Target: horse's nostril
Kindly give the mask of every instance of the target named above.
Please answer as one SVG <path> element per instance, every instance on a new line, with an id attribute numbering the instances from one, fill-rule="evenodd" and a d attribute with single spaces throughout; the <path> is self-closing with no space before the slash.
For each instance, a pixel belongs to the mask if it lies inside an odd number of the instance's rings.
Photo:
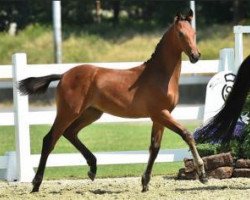
<path id="1" fill-rule="evenodd" d="M 191 55 L 192 59 L 195 59 L 197 56 L 196 55 L 192 53 Z"/>
<path id="2" fill-rule="evenodd" d="M 200 54 L 199 53 L 197 54 L 192 53 L 190 56 L 190 59 L 191 63 L 195 63 L 199 60 Z"/>
<path id="3" fill-rule="evenodd" d="M 191 56 L 193 59 L 199 59 L 201 54 L 200 53 L 196 54 L 192 53 Z"/>

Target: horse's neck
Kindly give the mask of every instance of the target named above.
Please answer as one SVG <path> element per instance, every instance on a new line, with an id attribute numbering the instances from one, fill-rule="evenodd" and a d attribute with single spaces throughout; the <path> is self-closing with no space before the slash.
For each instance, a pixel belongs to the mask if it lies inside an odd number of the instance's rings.
<path id="1" fill-rule="evenodd" d="M 166 38 L 162 38 L 151 58 L 146 62 L 146 67 L 151 68 L 153 69 L 151 70 L 158 70 L 161 74 L 164 73 L 164 75 L 169 81 L 177 83 L 179 82 L 179 78 L 181 69 L 181 51 L 177 49 L 175 45 L 173 40 L 165 34 L 164 37 Z"/>

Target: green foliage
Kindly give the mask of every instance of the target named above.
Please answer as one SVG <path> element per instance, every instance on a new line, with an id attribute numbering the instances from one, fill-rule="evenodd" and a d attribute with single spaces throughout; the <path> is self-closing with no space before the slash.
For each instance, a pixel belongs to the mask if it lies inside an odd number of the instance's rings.
<path id="1" fill-rule="evenodd" d="M 235 158 L 246 158 L 250 159 L 250 135 L 249 124 L 248 126 L 245 130 L 243 137 L 239 140 L 233 139 L 235 140 L 231 140 L 229 144 L 220 145 L 218 148 L 218 152 L 228 152 L 230 151 Z"/>
<path id="2" fill-rule="evenodd" d="M 242 147 L 242 153 L 245 158 L 249 158 L 250 160 L 250 122 L 245 129 L 245 131 L 244 136 L 245 136 L 243 141 L 242 144 L 241 149 Z M 250 96 L 249 94 L 248 99 L 246 104 L 246 108 L 247 106 L 249 109 L 250 105 Z M 250 110 L 250 109 L 248 110 L 249 112 Z"/>
<path id="3" fill-rule="evenodd" d="M 244 134 L 240 145 L 242 157 L 247 158 L 249 158 L 250 160 L 250 122 L 249 122 L 244 130 Z M 250 94 L 248 94 L 243 110 L 243 113 L 248 115 L 249 119 L 250 117 Z"/>
<path id="4" fill-rule="evenodd" d="M 231 152 L 232 155 L 236 158 L 243 158 L 241 145 L 242 142 L 239 140 L 234 139 L 229 142 L 229 144 L 225 143 L 227 144 L 220 144 L 218 147 L 218 151 L 219 153 L 226 152 Z"/>
<path id="5" fill-rule="evenodd" d="M 231 140 L 229 144 L 213 144 L 209 143 L 199 144 L 197 145 L 197 149 L 201 157 L 206 156 L 214 155 L 220 153 L 232 152 L 230 153 L 236 158 L 250 158 L 250 137 L 247 135 L 248 138 L 245 138 L 245 140 L 243 142 L 238 140 Z"/>
<path id="6" fill-rule="evenodd" d="M 189 1 L 181 1 L 143 0 L 135 0 L 131 1 L 127 0 L 108 0 L 110 1 L 100 0 L 102 21 L 108 21 L 116 24 L 117 25 L 120 20 L 115 18 L 112 13 L 117 13 L 116 17 L 121 19 L 124 18 L 131 19 L 135 21 L 152 22 L 165 25 L 173 21 L 173 16 L 178 12 L 183 12 L 189 10 Z M 19 29 L 36 22 L 47 24 L 51 23 L 52 15 L 52 1 L 46 0 L 41 1 L 27 0 L 10 1 L 6 0 L 1 0 L 0 15 L 0 31 L 4 30 L 8 30 L 8 26 L 10 22 L 16 22 Z M 205 26 L 209 24 L 218 23 L 218 24 L 232 22 L 232 21 L 237 22 L 246 19 L 250 16 L 250 3 L 247 1 L 227 1 L 221 1 L 197 1 L 196 3 L 197 17 L 197 24 Z M 96 1 L 90 0 L 73 1 L 71 0 L 61 0 L 62 18 L 64 24 L 73 25 L 84 25 L 93 23 L 95 21 L 96 13 Z"/>
<path id="7" fill-rule="evenodd" d="M 250 114 L 247 112 L 250 112 L 250 93 L 247 97 L 243 110 L 243 112 L 248 113 L 248 114 L 250 118 Z M 250 128 L 248 129 L 250 130 Z M 249 126 L 248 125 L 248 127 L 249 127 Z M 248 130 L 247 129 L 247 131 L 248 131 Z M 249 131 L 249 132 L 250 132 L 250 131 Z"/>
<path id="8" fill-rule="evenodd" d="M 229 142 L 230 143 L 214 144 L 209 143 L 199 144 L 197 145 L 197 149 L 200 155 L 203 156 L 207 156 L 225 152 L 231 152 L 232 155 L 236 158 L 250 158 L 250 127 L 248 124 L 244 131 L 242 138 L 238 139 L 234 139 Z"/>
<path id="9" fill-rule="evenodd" d="M 103 23 L 99 25 L 80 26 L 63 26 L 62 33 L 63 37 L 62 50 L 64 63 L 101 62 L 106 62 L 145 61 L 150 57 L 159 41 L 167 28 L 155 25 L 157 24 L 131 22 L 127 21 L 121 21 L 119 26 L 114 28 L 108 23 Z M 53 55 L 53 35 L 51 26 L 33 24 L 20 31 L 17 36 L 13 37 L 5 33 L 0 33 L 0 64 L 11 64 L 11 57 L 13 53 L 20 52 L 27 52 L 28 63 L 33 64 L 41 63 L 45 64 L 54 62 Z M 224 48 L 233 47 L 234 35 L 233 37 L 232 27 L 228 25 L 215 25 L 204 29 L 200 29 L 197 31 L 198 37 L 198 46 L 202 55 L 202 59 L 218 59 L 220 49 Z M 250 38 L 246 35 L 244 38 L 244 55 L 250 54 L 250 50 L 247 45 L 249 44 Z"/>
<path id="10" fill-rule="evenodd" d="M 197 145 L 197 149 L 201 157 L 207 156 L 214 155 L 218 153 L 218 145 L 216 144 L 205 143 L 203 144 L 199 144 Z"/>

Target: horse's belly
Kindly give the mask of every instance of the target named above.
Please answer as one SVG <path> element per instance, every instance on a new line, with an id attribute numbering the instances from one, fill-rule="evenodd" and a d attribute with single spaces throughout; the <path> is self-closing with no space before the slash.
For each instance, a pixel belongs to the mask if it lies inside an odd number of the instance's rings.
<path id="1" fill-rule="evenodd" d="M 141 118 L 148 117 L 149 115 L 143 104 L 139 105 L 131 103 L 126 103 L 109 101 L 105 101 L 105 98 L 101 98 L 102 100 L 98 102 L 94 105 L 93 106 L 102 111 L 106 113 L 120 117 L 129 118 Z"/>
<path id="2" fill-rule="evenodd" d="M 132 111 L 126 110 L 127 111 L 118 110 L 120 111 L 112 110 L 108 110 L 104 112 L 106 112 L 106 113 L 116 116 L 126 118 L 145 118 L 150 116 L 146 113 Z"/>

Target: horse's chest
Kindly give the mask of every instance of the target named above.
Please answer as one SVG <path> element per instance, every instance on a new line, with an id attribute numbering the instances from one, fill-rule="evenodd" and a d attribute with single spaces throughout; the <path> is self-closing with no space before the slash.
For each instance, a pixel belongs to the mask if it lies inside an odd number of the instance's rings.
<path id="1" fill-rule="evenodd" d="M 153 95 L 152 94 L 152 98 L 157 99 L 153 103 L 157 105 L 159 110 L 167 109 L 168 110 L 172 111 L 178 102 L 179 96 L 179 91 L 177 90 L 172 90 L 168 88 L 161 88 L 161 90 L 157 90 L 159 91 Z"/>

